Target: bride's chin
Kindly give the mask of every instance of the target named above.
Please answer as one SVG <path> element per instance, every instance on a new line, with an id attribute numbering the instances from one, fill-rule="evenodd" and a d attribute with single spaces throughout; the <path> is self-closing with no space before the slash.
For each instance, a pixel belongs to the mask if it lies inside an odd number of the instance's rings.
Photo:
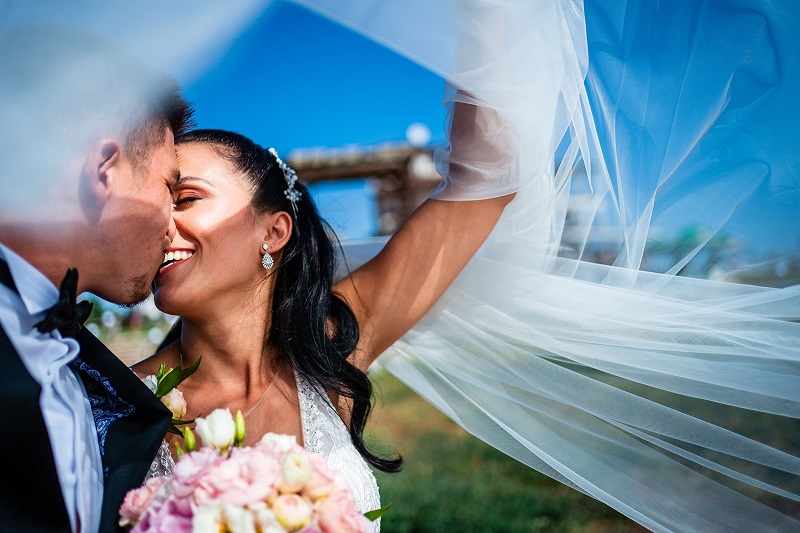
<path id="1" fill-rule="evenodd" d="M 163 313 L 175 316 L 182 316 L 181 310 L 187 307 L 188 303 L 182 298 L 176 298 L 176 294 L 170 294 L 170 291 L 166 288 L 160 288 L 156 287 L 153 293 L 155 306 Z"/>

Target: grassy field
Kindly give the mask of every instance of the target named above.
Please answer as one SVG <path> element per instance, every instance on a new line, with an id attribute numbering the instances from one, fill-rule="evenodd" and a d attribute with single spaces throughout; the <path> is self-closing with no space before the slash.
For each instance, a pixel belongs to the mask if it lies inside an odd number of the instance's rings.
<path id="1" fill-rule="evenodd" d="M 499 452 L 468 434 L 386 372 L 379 371 L 372 374 L 378 400 L 370 425 L 370 438 L 373 445 L 395 450 L 404 456 L 405 468 L 400 474 L 377 474 L 383 504 L 393 504 L 382 522 L 382 533 L 441 532 L 590 532 L 599 533 L 647 531 L 606 506 L 538 473 Z"/>

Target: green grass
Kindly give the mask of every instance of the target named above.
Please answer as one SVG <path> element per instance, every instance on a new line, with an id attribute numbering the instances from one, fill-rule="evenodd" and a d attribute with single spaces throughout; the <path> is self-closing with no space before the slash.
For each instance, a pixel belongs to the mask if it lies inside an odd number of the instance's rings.
<path id="1" fill-rule="evenodd" d="M 386 372 L 376 372 L 371 375 L 378 397 L 376 409 L 370 424 L 370 444 L 388 451 L 394 450 L 402 454 L 405 460 L 404 470 L 398 474 L 377 473 L 383 506 L 391 502 L 392 506 L 382 520 L 382 533 L 441 532 L 591 532 L 600 533 L 646 531 L 612 509 L 525 466 L 469 435 Z"/>

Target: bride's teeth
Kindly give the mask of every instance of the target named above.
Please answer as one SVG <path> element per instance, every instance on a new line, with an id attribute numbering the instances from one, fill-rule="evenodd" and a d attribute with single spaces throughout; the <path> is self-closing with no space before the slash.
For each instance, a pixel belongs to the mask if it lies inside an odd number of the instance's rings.
<path id="1" fill-rule="evenodd" d="M 173 260 L 174 258 L 174 254 L 173 252 L 169 252 L 167 255 L 167 261 Z"/>
<path id="2" fill-rule="evenodd" d="M 181 256 L 180 259 L 183 260 L 187 259 L 189 256 L 189 255 L 186 251 L 182 251 L 184 252 L 181 252 Z"/>
<path id="3" fill-rule="evenodd" d="M 164 255 L 164 258 L 163 262 L 165 262 L 169 259 L 167 259 L 168 254 L 166 252 Z"/>

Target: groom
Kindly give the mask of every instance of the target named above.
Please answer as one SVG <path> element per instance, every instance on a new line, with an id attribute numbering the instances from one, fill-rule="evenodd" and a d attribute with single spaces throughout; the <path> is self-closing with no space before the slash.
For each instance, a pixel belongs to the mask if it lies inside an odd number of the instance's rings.
<path id="1" fill-rule="evenodd" d="M 126 491 L 140 485 L 167 429 L 170 413 L 126 367 L 81 325 L 88 310 L 74 304 L 74 293 L 90 292 L 115 303 L 132 304 L 144 300 L 175 231 L 171 216 L 171 187 L 179 174 L 172 136 L 186 129 L 192 113 L 173 80 L 154 71 L 95 37 L 57 27 L 30 27 L 0 35 L 0 531 L 94 532 L 115 530 L 119 508 Z"/>

